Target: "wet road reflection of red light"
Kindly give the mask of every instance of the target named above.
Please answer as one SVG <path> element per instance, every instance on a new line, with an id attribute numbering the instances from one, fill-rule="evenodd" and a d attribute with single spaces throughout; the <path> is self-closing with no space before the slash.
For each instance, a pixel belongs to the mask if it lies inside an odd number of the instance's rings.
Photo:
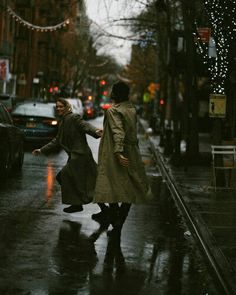
<path id="1" fill-rule="evenodd" d="M 54 178 L 54 174 L 52 166 L 52 163 L 50 162 L 49 161 L 47 166 L 46 185 L 47 183 L 46 192 L 46 198 L 47 204 L 49 207 L 53 194 L 53 190 Z"/>

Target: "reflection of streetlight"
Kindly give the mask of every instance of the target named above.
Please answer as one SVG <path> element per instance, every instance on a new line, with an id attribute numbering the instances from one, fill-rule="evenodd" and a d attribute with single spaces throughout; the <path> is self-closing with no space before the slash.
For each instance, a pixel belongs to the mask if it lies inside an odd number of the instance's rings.
<path id="1" fill-rule="evenodd" d="M 52 167 L 52 163 L 50 162 L 48 162 L 47 170 L 47 174 L 46 176 L 47 180 L 46 195 L 46 200 L 49 207 L 50 203 L 50 202 L 53 195 L 54 176 L 53 168 Z"/>

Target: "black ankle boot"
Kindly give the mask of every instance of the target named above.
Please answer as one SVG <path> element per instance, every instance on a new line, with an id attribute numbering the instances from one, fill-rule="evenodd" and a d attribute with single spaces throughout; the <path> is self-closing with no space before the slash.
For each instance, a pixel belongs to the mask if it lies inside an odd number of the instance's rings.
<path id="1" fill-rule="evenodd" d="M 64 212 L 69 213 L 79 212 L 83 211 L 83 206 L 81 205 L 72 205 L 68 207 L 63 209 Z"/>
<path id="2" fill-rule="evenodd" d="M 108 206 L 107 208 L 103 208 L 99 213 L 93 214 L 91 216 L 92 219 L 100 223 L 107 222 L 108 220 L 109 210 Z"/>

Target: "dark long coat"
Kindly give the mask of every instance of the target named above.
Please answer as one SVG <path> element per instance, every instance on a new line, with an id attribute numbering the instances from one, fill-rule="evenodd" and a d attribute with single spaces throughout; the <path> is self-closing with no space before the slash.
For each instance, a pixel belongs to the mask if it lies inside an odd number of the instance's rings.
<path id="1" fill-rule="evenodd" d="M 137 135 L 137 126 L 136 109 L 129 100 L 121 103 L 113 105 L 110 109 L 107 110 L 104 119 L 103 134 L 100 142 L 98 160 L 98 173 L 94 196 L 94 202 L 115 203 L 119 202 L 136 203 L 145 203 L 152 197 L 149 184 L 142 161 L 139 149 Z M 115 154 L 116 152 L 123 153 L 129 160 L 129 166 L 125 167 L 121 166 Z"/>
<path id="2" fill-rule="evenodd" d="M 86 204 L 92 201 L 94 188 L 95 186 L 97 171 L 97 165 L 94 159 L 86 138 L 86 133 L 98 139 L 96 132 L 94 132 L 98 129 L 82 119 L 80 115 L 69 113 L 62 118 L 60 123 L 57 136 L 50 142 L 41 148 L 41 152 L 46 155 L 53 152 L 58 151 L 58 149 L 64 149 L 68 155 L 68 160 L 66 164 L 59 173 L 57 177 L 61 185 L 62 199 L 63 204 L 79 205 Z"/>

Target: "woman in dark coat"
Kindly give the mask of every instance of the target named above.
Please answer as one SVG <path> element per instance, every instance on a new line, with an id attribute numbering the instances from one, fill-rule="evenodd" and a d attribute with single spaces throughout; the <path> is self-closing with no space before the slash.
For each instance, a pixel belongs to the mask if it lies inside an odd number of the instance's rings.
<path id="1" fill-rule="evenodd" d="M 58 98 L 56 102 L 56 111 L 61 119 L 57 135 L 53 140 L 39 149 L 32 150 L 33 155 L 43 154 L 47 155 L 60 149 L 64 149 L 68 156 L 68 160 L 66 164 L 58 174 L 56 177 L 61 186 L 62 199 L 62 203 L 71 205 L 63 210 L 64 212 L 71 213 L 84 210 L 82 204 L 86 204 L 92 201 L 96 178 L 97 170 L 96 163 L 93 158 L 91 150 L 87 142 L 86 133 L 96 138 L 100 138 L 102 131 L 96 128 L 82 119 L 80 115 L 74 114 L 72 113 L 70 105 L 64 98 Z"/>

